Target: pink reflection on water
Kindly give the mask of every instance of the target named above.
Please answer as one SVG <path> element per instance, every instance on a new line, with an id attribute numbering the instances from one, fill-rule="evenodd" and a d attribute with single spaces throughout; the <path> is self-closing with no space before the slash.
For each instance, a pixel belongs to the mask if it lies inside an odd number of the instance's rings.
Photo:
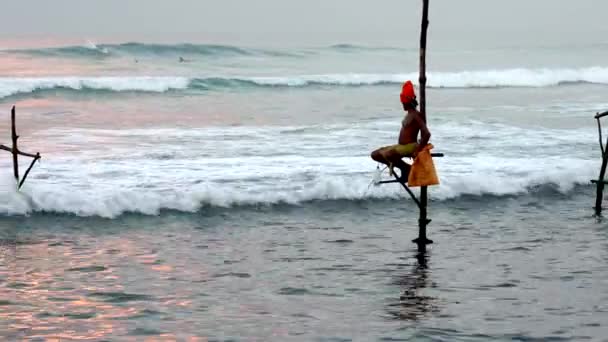
<path id="1" fill-rule="evenodd" d="M 96 71 L 98 67 L 85 62 L 49 57 L 43 59 L 30 56 L 25 54 L 5 53 L 0 52 L 0 74 L 3 78 L 18 77 L 51 77 L 64 76 L 89 75 L 100 74 Z"/>
<path id="2" fill-rule="evenodd" d="M 173 312 L 177 308 L 191 308 L 193 291 L 182 288 L 175 289 L 174 293 L 167 293 L 167 276 L 201 282 L 206 280 L 206 272 L 195 272 L 180 264 L 173 265 L 159 259 L 149 246 L 135 240 L 115 237 L 98 241 L 58 244 L 36 243 L 0 246 L 0 280 L 0 297 L 10 301 L 10 305 L 0 305 L 0 321 L 7 323 L 9 336 L 58 340 L 66 339 L 91 340 L 128 335 L 133 328 L 131 321 L 146 314 L 147 310 L 162 312 Z M 144 340 L 159 341 L 186 340 L 203 341 L 207 339 L 179 334 L 162 334 Z M 176 331 L 180 331 L 180 321 L 175 321 Z M 128 298 L 129 293 L 139 296 L 133 300 Z M 94 248 L 81 248 L 90 243 L 94 244 Z M 133 270 L 139 268 L 134 279 Z M 133 337 L 138 341 L 143 339 Z"/>

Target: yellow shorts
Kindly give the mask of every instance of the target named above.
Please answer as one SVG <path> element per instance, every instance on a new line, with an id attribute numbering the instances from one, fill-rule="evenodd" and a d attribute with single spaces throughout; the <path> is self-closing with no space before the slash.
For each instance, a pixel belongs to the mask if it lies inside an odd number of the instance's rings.
<path id="1" fill-rule="evenodd" d="M 385 152 L 392 150 L 396 152 L 403 158 L 403 157 L 412 156 L 416 150 L 417 146 L 417 143 L 408 143 L 410 144 L 403 145 L 399 144 L 383 147 L 380 149 L 380 153 L 384 156 L 385 156 Z"/>

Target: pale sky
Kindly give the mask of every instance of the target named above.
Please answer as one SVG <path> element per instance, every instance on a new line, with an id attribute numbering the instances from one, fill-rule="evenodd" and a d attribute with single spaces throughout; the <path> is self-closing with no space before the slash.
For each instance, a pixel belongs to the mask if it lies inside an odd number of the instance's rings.
<path id="1" fill-rule="evenodd" d="M 251 45 L 274 45 L 278 44 L 307 45 L 318 43 L 364 43 L 378 45 L 399 44 L 405 46 L 416 46 L 419 32 L 420 0 L 153 0 L 3 0 L 0 15 L 0 38 L 7 41 L 34 37 L 40 39 L 62 38 L 126 41 L 176 41 L 240 43 Z M 448 43 L 465 44 L 478 39 L 505 43 L 527 41 L 532 44 L 566 40 L 574 43 L 578 40 L 601 44 L 608 43 L 608 25 L 605 21 L 605 15 L 608 11 L 608 0 L 431 0 L 431 38 Z"/>

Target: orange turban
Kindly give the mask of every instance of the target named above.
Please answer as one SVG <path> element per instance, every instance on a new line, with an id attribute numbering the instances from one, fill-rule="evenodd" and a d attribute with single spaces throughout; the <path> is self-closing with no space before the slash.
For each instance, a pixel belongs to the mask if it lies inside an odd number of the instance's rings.
<path id="1" fill-rule="evenodd" d="M 400 95 L 400 99 L 402 103 L 408 103 L 416 99 L 415 90 L 414 92 L 414 87 L 411 81 L 407 80 L 409 81 L 405 82 L 402 88 L 402 91 Z"/>

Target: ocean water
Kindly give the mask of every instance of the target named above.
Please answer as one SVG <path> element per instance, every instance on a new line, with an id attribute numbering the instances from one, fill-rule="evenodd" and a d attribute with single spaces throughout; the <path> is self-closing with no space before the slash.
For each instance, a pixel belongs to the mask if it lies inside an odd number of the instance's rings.
<path id="1" fill-rule="evenodd" d="M 608 335 L 608 226 L 593 216 L 594 190 L 588 182 L 599 173 L 600 155 L 594 113 L 608 110 L 608 45 L 518 47 L 438 48 L 429 51 L 428 118 L 435 151 L 446 155 L 435 161 L 442 185 L 431 188 L 429 236 L 436 242 L 425 257 L 418 257 L 410 240 L 416 237 L 417 209 L 399 186 L 371 186 L 376 165 L 368 156 L 374 148 L 395 143 L 402 115 L 398 98 L 401 82 L 417 78 L 417 50 L 394 46 L 341 44 L 283 48 L 191 43 L 158 44 L 131 42 L 106 44 L 89 42 L 51 47 L 7 47 L 0 51 L 0 111 L 7 115 L 0 123 L 0 143 L 9 144 L 9 109 L 16 103 L 21 149 L 44 155 L 19 193 L 15 188 L 8 153 L 0 162 L 0 334 L 4 339 L 179 340 L 247 341 L 284 340 L 319 341 L 380 340 L 477 341 L 498 340 L 603 341 Z"/>

